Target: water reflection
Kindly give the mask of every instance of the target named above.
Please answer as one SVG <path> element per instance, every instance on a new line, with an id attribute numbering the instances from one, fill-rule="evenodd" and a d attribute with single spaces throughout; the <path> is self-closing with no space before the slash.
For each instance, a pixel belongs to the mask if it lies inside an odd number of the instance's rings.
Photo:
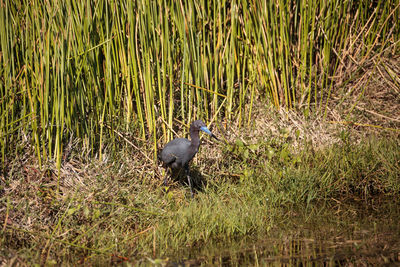
<path id="1" fill-rule="evenodd" d="M 315 206 L 292 213 L 282 226 L 278 226 L 268 237 L 257 241 L 243 240 L 222 245 L 206 246 L 201 249 L 184 252 L 180 255 L 176 255 L 175 260 L 166 261 L 166 266 L 266 266 L 349 266 L 370 266 L 400 264 L 400 216 L 399 201 L 395 199 L 376 198 L 367 201 L 363 200 L 337 201 L 335 205 L 321 211 L 321 207 Z"/>

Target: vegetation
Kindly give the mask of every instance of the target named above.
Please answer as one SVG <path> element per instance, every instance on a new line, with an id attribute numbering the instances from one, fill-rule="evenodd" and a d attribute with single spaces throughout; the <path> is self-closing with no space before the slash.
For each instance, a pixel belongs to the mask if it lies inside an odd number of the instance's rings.
<path id="1" fill-rule="evenodd" d="M 288 146 L 287 139 L 283 136 L 266 141 L 246 145 L 238 141 L 235 146 L 223 148 L 205 145 L 197 157 L 196 167 L 199 171 L 194 170 L 198 190 L 195 199 L 191 201 L 188 187 L 177 182 L 172 183 L 167 194 L 162 186 L 162 179 L 154 179 L 153 174 L 140 171 L 143 166 L 129 156 L 131 151 L 122 150 L 119 154 L 105 161 L 87 163 L 77 155 L 62 168 L 61 197 L 56 197 L 56 171 L 40 172 L 23 157 L 15 160 L 6 193 L 1 200 L 4 206 L 2 238 L 2 252 L 23 262 L 49 263 L 53 262 L 92 263 L 113 260 L 120 261 L 151 258 L 165 258 L 169 255 L 174 255 L 184 248 L 198 249 L 202 244 L 229 243 L 236 239 L 264 236 L 289 224 L 299 210 L 308 217 L 313 217 L 346 199 L 360 198 L 366 199 L 383 194 L 398 199 L 400 188 L 399 172 L 400 148 L 397 140 L 378 140 L 373 138 L 358 144 L 349 144 L 345 140 L 321 150 L 308 145 L 299 153 L 292 151 L 293 143 Z M 222 153 L 227 156 L 218 157 Z"/>
<path id="2" fill-rule="evenodd" d="M 114 143 L 118 132 L 133 132 L 152 141 L 154 160 L 159 136 L 164 142 L 171 138 L 174 118 L 187 124 L 195 118 L 204 118 L 213 121 L 238 119 L 240 125 L 251 122 L 254 100 L 260 98 L 262 102 L 289 109 L 293 107 L 326 114 L 331 94 L 351 82 L 369 80 L 366 70 L 369 65 L 384 67 L 392 82 L 397 86 L 396 71 L 388 64 L 381 65 L 382 55 L 398 54 L 400 29 L 396 27 L 400 12 L 400 1 L 377 1 L 372 3 L 361 1 L 332 1 L 320 3 L 314 1 L 284 2 L 216 2 L 211 4 L 206 1 L 121 2 L 103 1 L 96 2 L 54 1 L 44 4 L 27 1 L 4 1 L 0 15 L 1 41 L 1 122 L 0 126 L 3 168 L 5 168 L 6 155 L 15 154 L 15 144 L 24 137 L 30 139 L 40 164 L 54 159 L 60 169 L 63 150 L 71 137 L 80 139 L 84 148 L 101 159 L 105 149 L 104 138 L 109 136 Z"/>
<path id="3" fill-rule="evenodd" d="M 377 195 L 400 196 L 400 151 L 399 147 L 400 111 L 400 29 L 397 25 L 400 14 L 400 0 L 386 1 L 215 1 L 211 3 L 206 1 L 59 1 L 41 2 L 0 0 L 0 18 L 0 146 L 1 150 L 0 197 L 0 260 L 9 258 L 21 263 L 56 264 L 62 261 L 77 263 L 95 263 L 109 260 L 124 261 L 148 257 L 154 259 L 176 254 L 183 246 L 194 248 L 206 242 L 227 242 L 235 239 L 269 234 L 290 220 L 294 211 L 300 208 L 307 217 L 319 212 L 311 207 L 356 197 L 364 199 Z M 174 136 L 184 136 L 191 121 L 200 118 L 210 123 L 221 142 L 205 141 L 192 166 L 198 192 L 194 200 L 187 198 L 187 186 L 176 181 L 168 189 L 160 186 L 164 172 L 158 167 L 156 157 L 159 148 Z"/>

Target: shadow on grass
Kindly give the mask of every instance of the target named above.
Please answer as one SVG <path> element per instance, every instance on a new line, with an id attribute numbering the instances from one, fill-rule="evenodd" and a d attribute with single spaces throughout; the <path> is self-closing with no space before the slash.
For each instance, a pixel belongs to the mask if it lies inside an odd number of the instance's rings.
<path id="1" fill-rule="evenodd" d="M 194 166 L 190 168 L 189 176 L 190 174 L 191 182 L 193 187 L 194 195 L 198 192 L 203 192 L 207 184 L 207 181 L 203 176 L 196 166 Z M 176 170 L 168 170 L 168 176 L 167 185 L 170 186 L 175 182 L 179 184 L 179 186 L 184 186 L 188 188 L 189 190 L 189 186 L 187 178 L 183 169 L 180 169 Z"/>

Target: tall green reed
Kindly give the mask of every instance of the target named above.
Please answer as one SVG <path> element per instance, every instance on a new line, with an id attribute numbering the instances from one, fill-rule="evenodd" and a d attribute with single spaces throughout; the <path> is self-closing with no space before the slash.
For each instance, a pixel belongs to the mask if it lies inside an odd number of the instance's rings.
<path id="1" fill-rule="evenodd" d="M 299 108 L 305 112 L 325 112 L 338 74 L 342 73 L 348 61 L 355 57 L 361 58 L 360 63 L 390 47 L 394 52 L 398 51 L 400 30 L 394 26 L 399 14 L 400 1 L 340 1 L 318 2 L 305 0 L 297 1 L 196 1 L 113 1 L 79 2 L 74 0 L 46 2 L 1 0 L 0 21 L 1 62 L 0 105 L 0 140 L 3 165 L 16 143 L 26 136 L 35 150 L 40 165 L 53 159 L 60 168 L 63 150 L 71 136 L 81 139 L 83 148 L 102 158 L 104 150 L 115 145 L 119 132 L 136 131 L 138 142 L 144 139 L 151 140 L 154 158 L 160 136 L 166 141 L 172 138 L 171 127 L 178 122 L 188 124 L 195 118 L 202 118 L 207 121 L 237 119 L 240 125 L 251 122 L 253 104 L 255 100 L 286 109 Z"/>

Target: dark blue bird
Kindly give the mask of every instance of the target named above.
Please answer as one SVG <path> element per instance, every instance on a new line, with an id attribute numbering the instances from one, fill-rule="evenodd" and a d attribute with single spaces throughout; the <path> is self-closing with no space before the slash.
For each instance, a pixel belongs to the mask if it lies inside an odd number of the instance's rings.
<path id="1" fill-rule="evenodd" d="M 188 182 L 191 191 L 191 195 L 193 198 L 193 190 L 191 180 L 189 173 L 189 163 L 198 151 L 200 144 L 199 131 L 202 131 L 208 134 L 218 140 L 216 136 L 207 128 L 203 121 L 197 120 L 191 124 L 190 129 L 190 133 L 191 141 L 185 138 L 178 138 L 174 139 L 165 145 L 161 153 L 160 158 L 163 163 L 163 165 L 169 167 L 174 170 L 184 169 Z M 164 180 L 164 184 L 167 185 L 167 174 Z"/>

